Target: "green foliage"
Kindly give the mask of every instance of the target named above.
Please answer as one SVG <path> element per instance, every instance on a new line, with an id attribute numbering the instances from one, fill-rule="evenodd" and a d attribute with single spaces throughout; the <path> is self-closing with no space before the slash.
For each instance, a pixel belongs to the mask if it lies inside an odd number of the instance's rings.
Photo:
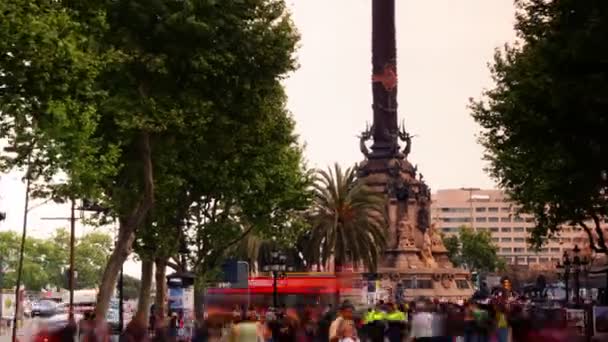
<path id="1" fill-rule="evenodd" d="M 451 235 L 449 236 L 444 236 L 442 237 L 444 245 L 447 249 L 448 257 L 452 263 L 456 266 L 460 266 L 460 241 L 457 235 Z"/>
<path id="2" fill-rule="evenodd" d="M 480 231 L 476 232 L 470 228 L 462 226 L 459 231 L 459 234 L 444 238 L 444 243 L 448 252 L 448 256 L 455 266 L 463 266 L 473 271 L 484 272 L 491 272 L 504 270 L 505 266 L 505 262 L 497 255 L 498 247 L 492 243 L 491 234 L 487 231 Z"/>
<path id="3" fill-rule="evenodd" d="M 522 211 L 534 214 L 537 226 L 532 235 L 531 242 L 538 247 L 558 233 L 562 224 L 577 225 L 585 229 L 595 252 L 608 252 L 600 225 L 608 215 L 608 199 L 606 195 L 608 162 L 608 151 L 602 147 L 608 145 L 606 113 L 608 109 L 608 49 L 605 42 L 608 37 L 608 6 L 602 1 L 586 2 L 571 0 L 557 1 L 519 0 L 516 26 L 519 42 L 496 52 L 491 68 L 495 86 L 484 93 L 482 99 L 471 104 L 473 117 L 483 128 L 480 139 L 486 150 L 486 156 L 490 163 L 490 172 L 513 199 L 523 206 Z"/>
<path id="4" fill-rule="evenodd" d="M 141 283 L 139 279 L 132 277 L 128 275 L 123 275 L 123 296 L 125 300 L 134 300 L 138 299 Z"/>
<path id="5" fill-rule="evenodd" d="M 69 267 L 69 233 L 65 230 L 58 230 L 54 236 L 48 239 L 27 238 L 24 251 L 23 278 L 23 283 L 28 290 L 36 290 L 55 288 L 67 288 L 67 279 L 63 271 Z M 111 250 L 113 244 L 110 236 L 102 233 L 93 232 L 76 239 L 75 260 L 75 267 L 78 273 L 78 278 L 76 284 L 77 289 L 97 287 L 101 279 L 101 274 Z M 20 236 L 13 232 L 0 232 L 0 255 L 2 255 L 2 264 L 6 270 L 1 287 L 8 288 L 15 286 L 16 278 L 16 272 L 19 254 Z"/>
<path id="6" fill-rule="evenodd" d="M 117 250 L 107 269 L 100 292 L 101 312 L 106 307 L 116 272 L 128 251 L 131 235 L 138 229 L 137 251 L 148 258 L 152 247 L 165 257 L 175 252 L 176 240 L 166 237 L 179 237 L 181 223 L 199 214 L 205 219 L 196 221 L 185 234 L 196 250 L 192 264 L 211 270 L 232 243 L 251 231 L 274 235 L 286 235 L 285 224 L 295 225 L 295 213 L 306 207 L 308 178 L 302 168 L 301 153 L 293 133 L 293 121 L 285 109 L 286 98 L 281 83 L 282 78 L 296 67 L 294 56 L 298 36 L 282 0 L 200 1 L 146 1 L 74 2 L 7 0 L 0 3 L 0 112 L 0 138 L 6 138 L 18 153 L 3 156 L 3 169 L 22 167 L 30 158 L 33 177 L 47 181 L 35 195 L 99 199 L 121 223 Z M 60 171 L 69 176 L 65 183 L 51 185 Z M 157 198 L 152 215 L 146 216 Z"/>
<path id="7" fill-rule="evenodd" d="M 311 229 L 306 250 L 306 254 L 309 264 L 327 263 L 332 255 L 335 259 L 336 266 L 341 266 L 345 263 L 362 264 L 370 270 L 375 270 L 378 264 L 378 259 L 386 244 L 387 216 L 385 209 L 386 202 L 384 196 L 371 190 L 361 182 L 357 181 L 354 168 L 349 168 L 344 171 L 336 164 L 333 169 L 326 171 L 319 171 L 314 186 L 314 199 L 311 216 Z"/>
<path id="8" fill-rule="evenodd" d="M 102 272 L 114 245 L 112 237 L 106 233 L 92 232 L 76 239 L 75 250 L 75 268 L 77 271 L 77 278 L 76 287 L 80 289 L 83 288 L 94 288 L 98 286 L 101 280 Z M 62 253 L 57 260 L 58 264 L 63 267 L 67 267 L 69 260 L 69 231 L 62 229 L 56 232 L 50 243 L 53 247 L 57 249 Z M 54 279 L 54 283 L 65 288 L 68 286 L 66 277 L 61 275 L 60 279 Z"/>

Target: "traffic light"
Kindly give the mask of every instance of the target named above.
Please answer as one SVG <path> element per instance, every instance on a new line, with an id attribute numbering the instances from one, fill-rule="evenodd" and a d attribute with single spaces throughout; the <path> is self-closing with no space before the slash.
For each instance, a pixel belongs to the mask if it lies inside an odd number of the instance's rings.
<path id="1" fill-rule="evenodd" d="M 0 212 L 0 221 L 4 221 L 6 218 L 6 213 L 4 212 Z"/>

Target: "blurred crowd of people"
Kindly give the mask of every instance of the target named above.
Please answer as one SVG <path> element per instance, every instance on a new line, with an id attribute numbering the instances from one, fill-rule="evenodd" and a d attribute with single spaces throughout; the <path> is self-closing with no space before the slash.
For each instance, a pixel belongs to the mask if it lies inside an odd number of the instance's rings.
<path id="1" fill-rule="evenodd" d="M 416 301 L 399 305 L 381 302 L 363 311 L 357 309 L 347 301 L 341 304 L 336 310 L 331 306 L 324 307 L 289 308 L 285 306 L 274 308 L 235 307 L 233 311 L 223 310 L 208 313 L 193 322 L 192 326 L 187 326 L 183 314 L 174 313 L 165 318 L 153 316 L 149 321 L 137 314 L 120 335 L 114 334 L 108 325 L 88 312 L 79 323 L 72 320 L 63 326 L 53 328 L 41 322 L 35 333 L 21 338 L 19 342 L 64 342 L 77 340 L 81 342 L 106 342 L 111 341 L 132 342 L 151 341 L 181 342 L 185 341 L 204 342 L 224 341 L 229 342 L 363 342 L 442 341 L 489 342 L 538 342 L 577 341 L 576 333 L 567 327 L 566 317 L 557 310 L 545 310 L 509 302 L 489 300 L 465 303 L 461 305 L 439 302 L 421 298 Z"/>

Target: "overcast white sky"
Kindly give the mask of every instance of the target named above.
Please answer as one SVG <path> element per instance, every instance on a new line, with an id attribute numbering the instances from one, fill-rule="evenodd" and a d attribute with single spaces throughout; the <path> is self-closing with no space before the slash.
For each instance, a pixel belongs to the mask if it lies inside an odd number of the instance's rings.
<path id="1" fill-rule="evenodd" d="M 476 142 L 477 127 L 466 108 L 469 97 L 477 97 L 484 87 L 491 86 L 487 63 L 492 57 L 494 49 L 516 38 L 513 30 L 514 8 L 511 0 L 396 0 L 400 120 L 405 118 L 408 129 L 416 135 L 410 160 L 415 164 L 433 189 L 454 188 L 465 186 L 490 188 L 495 185 L 483 171 L 482 149 Z M 372 118 L 370 77 L 371 69 L 371 0 L 287 0 L 302 38 L 298 55 L 300 68 L 285 82 L 289 99 L 288 106 L 297 121 L 297 131 L 306 146 L 306 156 L 311 167 L 326 167 L 336 162 L 346 166 L 362 160 L 356 136 Z M 0 177 L 0 210 L 7 212 L 7 221 L 0 223 L 0 230 L 21 230 L 25 187 L 18 172 Z M 31 236 L 47 236 L 59 227 L 66 227 L 68 222 L 43 220 L 44 217 L 68 217 L 70 212 L 67 206 L 43 205 L 30 212 L 28 226 Z M 139 270 L 135 263 L 130 262 L 124 266 L 127 273 L 139 276 Z M 78 233 L 81 234 L 94 228 L 78 226 Z"/>

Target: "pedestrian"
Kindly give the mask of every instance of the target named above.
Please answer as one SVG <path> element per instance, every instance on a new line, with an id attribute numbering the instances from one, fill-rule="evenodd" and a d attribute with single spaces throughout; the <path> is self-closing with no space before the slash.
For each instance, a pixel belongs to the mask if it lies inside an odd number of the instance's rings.
<path id="1" fill-rule="evenodd" d="M 499 302 L 496 306 L 496 335 L 498 342 L 508 342 L 509 334 L 509 328 L 507 318 L 507 314 L 505 305 Z"/>
<path id="2" fill-rule="evenodd" d="M 403 340 L 404 330 L 405 332 L 407 318 L 404 312 L 397 310 L 394 304 L 388 302 L 388 311 L 386 314 L 386 322 L 387 326 L 386 333 L 386 337 L 389 342 L 400 342 Z"/>
<path id="3" fill-rule="evenodd" d="M 354 308 L 352 304 L 348 301 L 344 301 L 341 306 L 338 317 L 331 323 L 329 330 L 329 342 L 339 342 L 344 336 L 345 330 L 345 324 L 351 325 L 354 331 L 356 337 L 356 331 L 353 319 L 353 314 Z"/>
<path id="4" fill-rule="evenodd" d="M 258 323 L 254 315 L 247 315 L 243 320 L 233 326 L 229 335 L 228 342 L 257 342 L 261 336 L 259 336 L 259 330 Z"/>
<path id="5" fill-rule="evenodd" d="M 418 342 L 431 342 L 434 336 L 433 329 L 433 323 L 434 317 L 432 311 L 432 304 L 429 300 L 424 300 L 416 304 L 416 312 L 412 317 L 410 333 L 409 335 L 411 340 Z"/>

